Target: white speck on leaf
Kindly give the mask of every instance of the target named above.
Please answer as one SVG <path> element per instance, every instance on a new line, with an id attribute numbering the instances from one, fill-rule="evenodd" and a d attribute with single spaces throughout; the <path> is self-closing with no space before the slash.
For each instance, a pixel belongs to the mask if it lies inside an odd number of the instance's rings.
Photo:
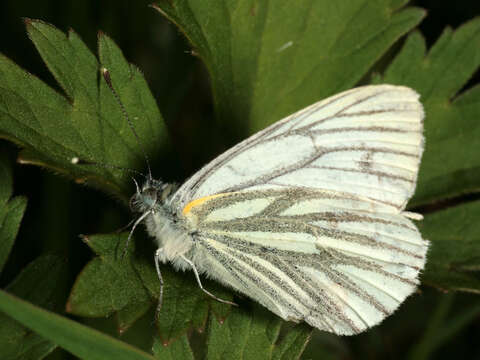
<path id="1" fill-rule="evenodd" d="M 293 41 L 289 41 L 287 42 L 281 46 L 275 51 L 280 52 L 281 52 L 290 47 L 293 45 Z"/>

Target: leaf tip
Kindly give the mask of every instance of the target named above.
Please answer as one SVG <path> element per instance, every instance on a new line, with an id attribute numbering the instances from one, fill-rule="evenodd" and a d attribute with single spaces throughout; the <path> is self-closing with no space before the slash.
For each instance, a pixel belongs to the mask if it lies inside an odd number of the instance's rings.
<path id="1" fill-rule="evenodd" d="M 148 6 L 153 9 L 158 11 L 158 5 L 155 3 L 150 3 Z"/>
<path id="2" fill-rule="evenodd" d="M 22 20 L 27 27 L 30 26 L 33 20 L 33 19 L 27 17 L 23 17 Z"/>
<path id="3" fill-rule="evenodd" d="M 101 71 L 102 75 L 108 86 L 112 88 L 113 86 L 111 80 L 110 74 L 107 68 L 103 67 L 102 66 Z"/>
<path id="4" fill-rule="evenodd" d="M 200 57 L 199 52 L 195 49 L 192 48 L 189 52 L 188 50 L 187 53 L 189 53 L 191 56 L 196 57 Z"/>
<path id="5" fill-rule="evenodd" d="M 75 183 L 81 185 L 82 185 L 87 183 L 87 179 L 82 177 L 83 178 L 78 178 L 74 179 Z"/>
<path id="6" fill-rule="evenodd" d="M 98 30 L 97 35 L 98 44 L 100 47 L 100 42 L 104 40 L 103 39 L 107 36 L 105 32 L 101 30 Z"/>
<path id="7" fill-rule="evenodd" d="M 150 7 L 162 13 L 163 13 L 163 9 L 161 8 L 159 4 L 155 3 L 153 3 L 149 4 L 149 8 Z M 163 4 L 164 6 L 167 5 L 171 7 L 174 7 L 172 0 L 164 0 L 163 2 L 169 4 Z M 160 2 L 162 2 L 161 0 Z"/>
<path id="8" fill-rule="evenodd" d="M 117 330 L 119 334 L 119 335 L 123 335 L 128 328 L 128 326 L 119 326 L 117 329 Z"/>
<path id="9" fill-rule="evenodd" d="M 167 18 L 168 18 L 167 14 L 165 12 L 158 4 L 154 3 L 150 4 L 149 6 L 152 8 Z"/>
<path id="10" fill-rule="evenodd" d="M 162 340 L 162 344 L 164 347 L 168 347 L 168 346 L 170 343 L 170 341 L 166 340 Z"/>
<path id="11" fill-rule="evenodd" d="M 66 314 L 67 313 L 71 313 L 72 311 L 72 306 L 70 300 L 71 299 L 69 299 L 66 304 L 65 307 Z"/>

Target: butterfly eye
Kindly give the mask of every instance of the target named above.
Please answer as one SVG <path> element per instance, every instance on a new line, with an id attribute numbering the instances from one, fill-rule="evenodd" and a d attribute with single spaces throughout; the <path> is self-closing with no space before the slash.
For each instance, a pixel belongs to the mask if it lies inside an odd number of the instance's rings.
<path id="1" fill-rule="evenodd" d="M 129 206 L 132 212 L 135 212 L 138 207 L 138 194 L 136 193 L 130 198 L 129 202 Z"/>
<path id="2" fill-rule="evenodd" d="M 153 208 L 157 204 L 158 196 L 158 190 L 152 187 L 148 187 L 143 189 L 138 193 L 132 196 L 130 200 L 130 208 L 135 212 L 144 212 Z"/>

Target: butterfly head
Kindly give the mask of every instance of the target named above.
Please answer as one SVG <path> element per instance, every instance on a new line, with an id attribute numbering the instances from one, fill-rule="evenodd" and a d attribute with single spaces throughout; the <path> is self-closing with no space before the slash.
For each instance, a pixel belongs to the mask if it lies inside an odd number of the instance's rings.
<path id="1" fill-rule="evenodd" d="M 162 181 L 153 179 L 149 177 L 142 187 L 139 187 L 138 183 L 134 180 L 136 187 L 136 193 L 131 197 L 130 202 L 131 211 L 143 213 L 150 210 L 155 208 L 155 207 L 163 205 L 168 198 L 173 194 L 175 189 L 175 185 L 162 182 Z"/>

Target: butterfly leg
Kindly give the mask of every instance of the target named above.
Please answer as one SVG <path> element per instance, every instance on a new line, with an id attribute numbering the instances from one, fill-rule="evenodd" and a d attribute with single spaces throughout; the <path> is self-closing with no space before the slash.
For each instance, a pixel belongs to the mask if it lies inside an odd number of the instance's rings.
<path id="1" fill-rule="evenodd" d="M 181 254 L 181 258 L 190 265 L 195 275 L 198 284 L 201 290 L 208 295 L 218 301 L 224 303 L 236 306 L 238 306 L 236 303 L 218 298 L 216 296 L 205 289 L 204 288 L 202 284 L 197 270 L 193 262 L 188 259 L 182 255 Z"/>
<path id="2" fill-rule="evenodd" d="M 159 293 L 159 298 L 157 306 L 155 316 L 157 320 L 159 318 L 159 314 L 162 306 L 163 298 L 163 289 L 164 285 L 163 278 L 161 274 L 159 263 L 160 262 L 159 260 L 163 251 L 163 248 L 158 248 L 155 253 L 154 258 L 155 265 L 160 284 Z"/>
<path id="3" fill-rule="evenodd" d="M 138 219 L 136 219 L 133 225 L 129 234 L 123 251 L 122 258 L 124 258 L 127 252 L 128 248 L 128 244 L 129 244 L 132 237 L 133 233 L 138 225 L 149 215 L 153 214 L 155 210 L 151 209 L 142 214 Z"/>

